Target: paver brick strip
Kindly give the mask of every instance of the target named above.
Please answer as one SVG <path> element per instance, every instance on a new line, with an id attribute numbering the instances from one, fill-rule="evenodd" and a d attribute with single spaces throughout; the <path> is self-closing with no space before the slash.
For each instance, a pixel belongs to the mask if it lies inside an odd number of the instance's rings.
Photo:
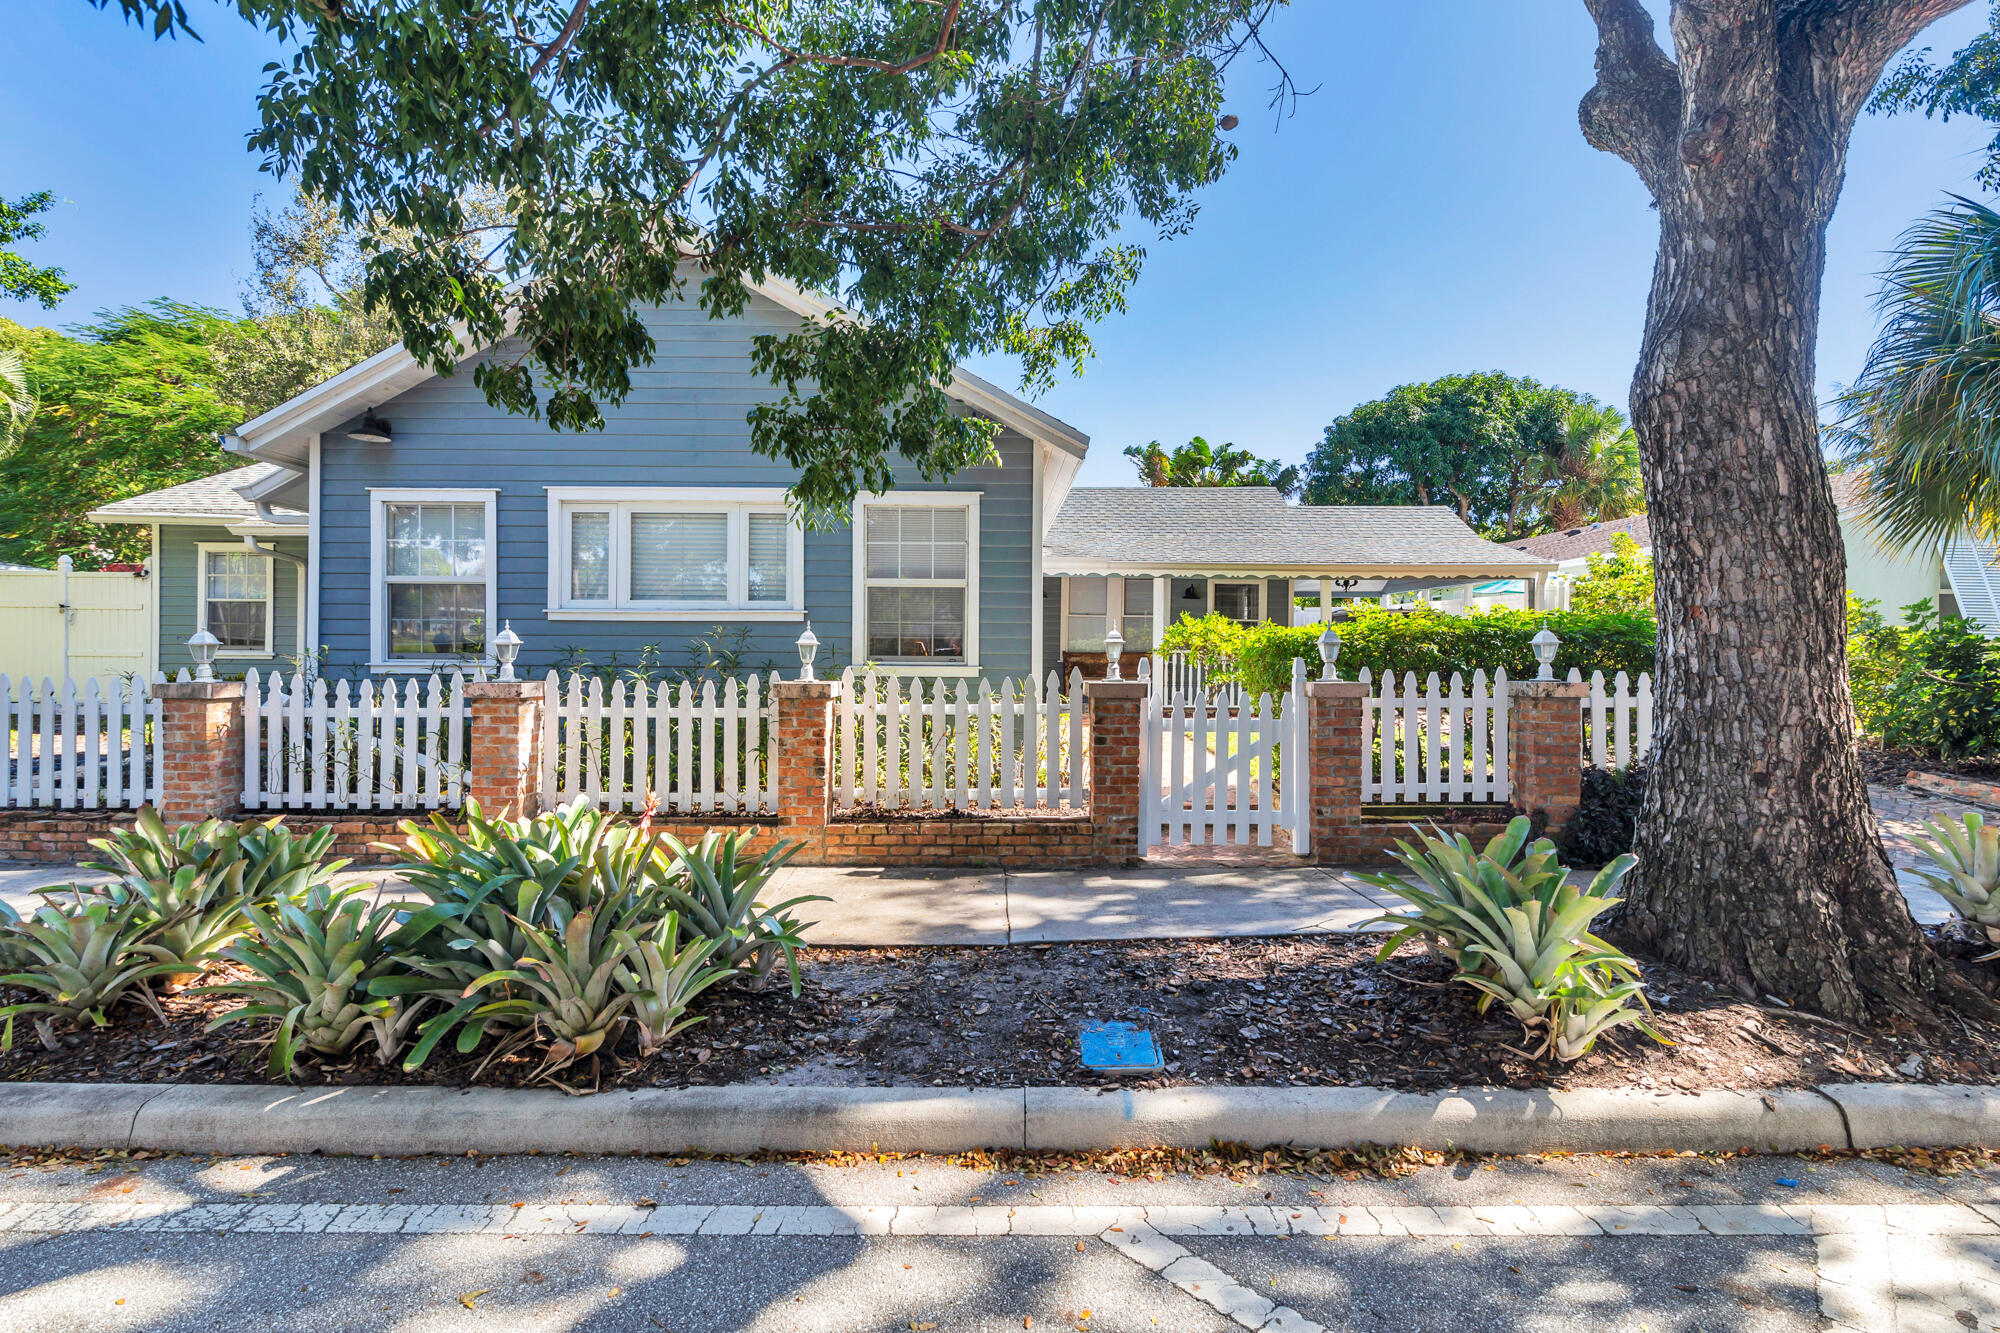
<path id="1" fill-rule="evenodd" d="M 1462 1207 L 1327 1205 L 1286 1207 L 997 1205 L 942 1206 L 498 1204 L 64 1203 L 21 1204 L 0 1213 L 0 1232 L 67 1233 L 107 1229 L 235 1233 L 396 1234 L 768 1235 L 826 1237 L 945 1236 L 1098 1237 L 1164 1254 L 1173 1237 L 1389 1236 L 1520 1237 L 1659 1235 L 1778 1236 L 1885 1234 L 2000 1237 L 1996 1205 L 1747 1204 L 1743 1205 L 1482 1206 Z"/>

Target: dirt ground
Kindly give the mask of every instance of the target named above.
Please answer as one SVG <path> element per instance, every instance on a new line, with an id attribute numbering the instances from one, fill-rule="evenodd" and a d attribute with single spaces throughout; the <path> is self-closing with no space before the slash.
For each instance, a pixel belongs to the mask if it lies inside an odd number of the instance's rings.
<path id="1" fill-rule="evenodd" d="M 803 993 L 795 999 L 779 977 L 765 992 L 711 992 L 704 1021 L 650 1061 L 613 1053 L 559 1075 L 573 1089 L 757 1082 L 829 1085 L 1042 1085 L 1105 1082 L 1077 1061 L 1077 1030 L 1092 1019 L 1141 1023 L 1157 1034 L 1166 1072 L 1127 1085 L 1236 1084 L 1283 1086 L 1368 1085 L 1427 1091 L 1465 1085 L 1708 1089 L 1785 1087 L 1846 1080 L 1993 1082 L 2000 1079 L 2000 1028 L 1949 1020 L 1943 1029 L 1856 1031 L 1722 993 L 1663 964 L 1641 960 L 1666 1047 L 1627 1028 L 1571 1067 L 1528 1058 L 1521 1026 L 1502 1014 L 1478 1015 L 1471 992 L 1415 945 L 1381 965 L 1372 961 L 1376 938 L 1331 937 L 806 951 Z M 46 1052 L 25 1022 L 17 1026 L 14 1049 L 0 1057 L 0 1080 L 265 1083 L 263 1033 L 248 1022 L 206 1032 L 206 1023 L 234 1002 L 182 995 L 166 998 L 167 1026 L 134 1005 L 119 1011 L 109 1028 L 66 1036 L 61 1052 Z M 441 1051 L 409 1075 L 366 1054 L 343 1064 L 301 1063 L 299 1083 L 467 1084 L 485 1055 Z M 505 1086 L 536 1082 L 538 1059 L 518 1055 L 492 1064 L 478 1082 Z"/>

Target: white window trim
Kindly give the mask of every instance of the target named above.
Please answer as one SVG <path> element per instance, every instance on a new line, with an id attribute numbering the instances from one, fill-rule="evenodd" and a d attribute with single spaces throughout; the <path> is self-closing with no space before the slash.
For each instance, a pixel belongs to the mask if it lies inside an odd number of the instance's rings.
<path id="1" fill-rule="evenodd" d="M 556 621 L 761 622 L 801 621 L 805 618 L 803 529 L 790 515 L 784 488 L 546 487 L 549 541 L 546 619 Z M 618 589 L 626 585 L 630 518 L 632 512 L 717 512 L 728 513 L 730 597 L 722 601 L 618 603 Z M 569 517 L 573 512 L 596 508 L 611 511 L 612 562 L 609 585 L 613 598 L 599 603 L 579 603 L 569 600 L 570 572 Z M 748 601 L 748 516 L 757 511 L 786 513 L 788 521 L 787 581 L 788 601 L 780 603 Z"/>
<path id="2" fill-rule="evenodd" d="M 1266 604 L 1269 599 L 1268 588 L 1263 580 L 1252 578 L 1228 578 L 1220 579 L 1212 578 L 1207 581 L 1207 609 L 1210 614 L 1215 614 L 1215 591 L 1218 585 L 1259 587 L 1258 599 L 1259 607 L 1259 624 L 1268 619 L 1269 608 Z"/>
<path id="3" fill-rule="evenodd" d="M 276 602 L 275 558 L 266 555 L 259 557 L 264 565 L 266 590 L 265 639 L 262 649 L 246 648 L 217 648 L 217 659 L 270 659 L 274 655 Z M 238 555 L 252 555 L 241 543 L 197 542 L 197 629 L 205 629 L 208 622 L 209 588 L 206 561 L 211 553 Z"/>
<path id="4" fill-rule="evenodd" d="M 868 630 L 866 614 L 866 511 L 870 506 L 960 508 L 967 510 L 967 543 L 965 659 L 962 663 L 931 663 L 923 659 L 898 658 L 882 660 L 879 664 L 900 674 L 972 676 L 980 673 L 980 572 L 982 563 L 980 493 L 969 491 L 897 491 L 885 493 L 864 492 L 855 499 L 852 521 L 853 543 L 853 663 L 858 666 L 867 660 Z M 954 587 L 957 581 L 941 581 Z"/>
<path id="5" fill-rule="evenodd" d="M 487 560 L 485 580 L 488 651 L 482 661 L 492 663 L 491 640 L 498 631 L 492 625 L 497 616 L 497 488 L 369 488 L 370 506 L 369 586 L 370 590 L 370 669 L 374 671 L 430 670 L 443 666 L 462 665 L 465 657 L 393 658 L 388 654 L 386 576 L 386 506 L 392 503 L 480 504 L 484 507 Z"/>

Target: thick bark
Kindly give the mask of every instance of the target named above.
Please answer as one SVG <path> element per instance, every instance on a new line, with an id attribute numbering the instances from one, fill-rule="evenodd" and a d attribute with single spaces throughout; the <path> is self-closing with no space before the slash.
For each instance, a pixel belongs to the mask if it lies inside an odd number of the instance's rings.
<path id="1" fill-rule="evenodd" d="M 1819 447 L 1813 364 L 1826 226 L 1839 192 L 1851 124 L 1887 60 L 1924 23 L 1966 0 L 1821 0 L 1820 4 L 1717 0 L 1672 8 L 1677 63 L 1661 53 L 1639 0 L 1585 0 L 1600 28 L 1599 81 L 1581 107 L 1586 138 L 1631 162 L 1656 198 L 1662 231 L 1632 403 L 1652 519 L 1660 621 L 1660 716 L 1629 898 L 1628 929 L 1668 959 L 1752 991 L 1849 1019 L 1927 1011 L 1940 986 L 1955 987 L 1911 919 L 1881 848 L 1858 761 L 1845 664 L 1844 552 Z"/>

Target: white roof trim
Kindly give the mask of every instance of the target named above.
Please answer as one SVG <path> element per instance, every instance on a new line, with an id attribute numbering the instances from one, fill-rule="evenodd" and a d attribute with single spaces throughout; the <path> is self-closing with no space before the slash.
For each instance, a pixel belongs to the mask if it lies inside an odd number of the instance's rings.
<path id="1" fill-rule="evenodd" d="M 240 425 L 225 443 L 231 450 L 274 461 L 304 463 L 306 444 L 305 436 L 387 401 L 435 374 L 398 343 Z M 1034 439 L 1050 442 L 1081 458 L 1088 446 L 1088 437 L 1067 424 L 968 371 L 954 367 L 953 382 L 947 390 L 953 397 Z M 801 315 L 817 318 L 848 313 L 841 307 L 775 276 L 760 282 L 744 280 L 749 290 Z M 451 330 L 461 349 L 461 361 L 483 349 L 468 345 L 463 324 Z"/>

